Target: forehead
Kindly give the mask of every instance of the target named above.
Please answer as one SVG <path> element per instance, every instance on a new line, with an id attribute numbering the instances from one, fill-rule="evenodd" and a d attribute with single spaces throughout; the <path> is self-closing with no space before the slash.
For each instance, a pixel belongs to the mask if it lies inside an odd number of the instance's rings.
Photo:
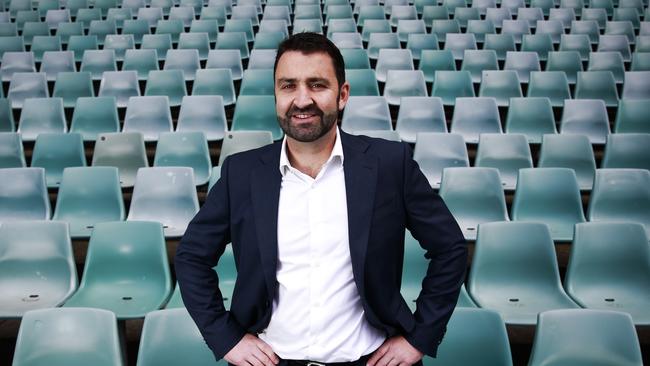
<path id="1" fill-rule="evenodd" d="M 312 78 L 315 77 L 330 79 L 336 79 L 336 74 L 334 68 L 333 62 L 329 55 L 325 52 L 316 52 L 307 54 L 297 51 L 288 51 L 283 53 L 278 62 L 275 74 L 275 79 L 285 78 L 296 79 Z"/>

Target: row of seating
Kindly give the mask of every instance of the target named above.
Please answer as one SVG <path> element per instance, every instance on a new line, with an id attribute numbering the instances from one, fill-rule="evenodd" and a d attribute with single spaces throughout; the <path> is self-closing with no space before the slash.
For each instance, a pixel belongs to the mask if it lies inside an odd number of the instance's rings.
<path id="1" fill-rule="evenodd" d="M 51 359 L 63 360 L 67 365 L 124 365 L 117 322 L 114 314 L 107 310 L 84 308 L 32 310 L 23 317 L 14 355 L 14 365 L 28 364 L 39 366 L 49 364 Z M 575 365 L 590 365 L 598 362 L 611 364 L 637 366 L 642 365 L 642 355 L 636 331 L 628 315 L 617 311 L 581 310 L 550 310 L 540 314 L 529 365 L 540 366 L 552 362 L 566 362 Z M 508 366 L 512 366 L 513 362 L 507 331 L 502 319 L 497 312 L 483 309 L 456 308 L 450 320 L 445 337 L 439 348 L 436 358 L 425 356 L 422 363 L 427 366 L 441 365 L 456 366 L 481 363 Z M 186 364 L 225 366 L 225 360 L 216 361 L 186 309 L 151 311 L 145 318 L 138 353 L 137 366 L 160 366 Z M 85 340 L 80 345 L 70 339 Z M 52 338 L 64 340 L 60 342 L 51 342 Z"/>

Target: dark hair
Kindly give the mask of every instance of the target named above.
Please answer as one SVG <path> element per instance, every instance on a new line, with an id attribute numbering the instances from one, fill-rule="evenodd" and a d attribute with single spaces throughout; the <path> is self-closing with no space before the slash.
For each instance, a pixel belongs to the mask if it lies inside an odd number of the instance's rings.
<path id="1" fill-rule="evenodd" d="M 343 57 L 337 46 L 326 37 L 320 34 L 311 32 L 301 32 L 292 35 L 285 39 L 279 44 L 274 65 L 274 77 L 280 57 L 287 51 L 298 51 L 304 54 L 311 54 L 321 52 L 327 53 L 332 61 L 336 76 L 339 88 L 345 83 L 345 67 Z"/>

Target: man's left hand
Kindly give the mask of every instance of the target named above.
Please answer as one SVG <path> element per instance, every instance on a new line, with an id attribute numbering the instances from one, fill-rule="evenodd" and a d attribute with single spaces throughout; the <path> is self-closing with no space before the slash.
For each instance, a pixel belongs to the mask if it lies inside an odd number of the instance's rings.
<path id="1" fill-rule="evenodd" d="M 423 358 L 424 354 L 414 347 L 402 336 L 397 336 L 388 339 L 376 350 L 368 361 L 367 366 L 409 366 L 414 364 Z"/>

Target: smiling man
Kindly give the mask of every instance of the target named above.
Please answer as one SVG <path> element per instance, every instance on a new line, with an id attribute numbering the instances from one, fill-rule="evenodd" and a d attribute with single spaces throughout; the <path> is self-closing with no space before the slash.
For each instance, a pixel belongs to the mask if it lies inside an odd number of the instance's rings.
<path id="1" fill-rule="evenodd" d="M 298 33 L 280 43 L 274 69 L 277 118 L 286 138 L 271 145 L 231 156 L 224 161 L 220 179 L 211 190 L 204 205 L 189 226 L 176 254 L 175 267 L 185 305 L 216 357 L 236 365 L 269 366 L 273 365 L 404 366 L 420 363 L 424 353 L 434 357 L 456 302 L 465 271 L 467 251 L 460 229 L 442 201 L 434 192 L 412 158 L 411 148 L 406 144 L 346 134 L 337 127 L 339 116 L 347 103 L 350 86 L 345 80 L 344 62 L 339 50 L 324 36 L 312 33 Z M 400 293 L 405 229 L 409 230 L 425 250 L 429 265 L 414 315 Z M 225 309 L 213 268 L 229 242 L 232 242 L 238 273 L 230 310 Z"/>

